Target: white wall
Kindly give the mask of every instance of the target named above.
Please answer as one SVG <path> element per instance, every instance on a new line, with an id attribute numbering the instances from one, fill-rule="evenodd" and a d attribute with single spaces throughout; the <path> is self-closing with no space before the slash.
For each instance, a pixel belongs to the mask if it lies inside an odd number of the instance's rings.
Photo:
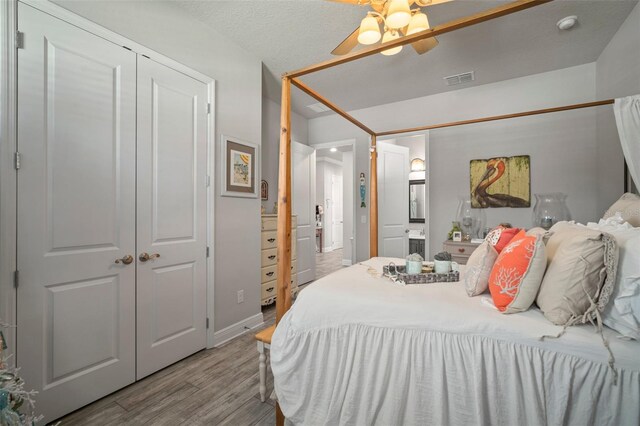
<path id="1" fill-rule="evenodd" d="M 280 120 L 281 109 L 279 104 L 263 96 L 262 104 L 262 178 L 268 182 L 269 186 L 269 193 L 268 200 L 261 203 L 265 208 L 267 213 L 272 213 L 274 204 L 277 200 L 279 156 Z M 292 140 L 304 144 L 308 144 L 308 120 L 294 112 L 291 112 L 291 130 Z"/>
<path id="2" fill-rule="evenodd" d="M 597 219 L 600 215 L 597 203 L 596 140 L 595 113 L 593 109 L 580 110 L 430 131 L 430 137 L 427 168 L 430 172 L 430 256 L 439 250 L 455 218 L 459 195 L 469 195 L 469 163 L 471 159 L 506 155 L 527 154 L 531 156 L 531 193 L 559 191 L 569 194 L 568 205 L 576 220 L 585 221 Z M 355 117 L 379 130 L 410 127 L 496 115 L 590 101 L 595 100 L 595 63 L 490 84 L 349 112 Z M 350 138 L 357 138 L 357 168 L 369 177 L 368 136 L 337 115 L 309 120 L 309 139 L 311 144 Z M 531 227 L 531 209 L 487 209 L 488 225 L 509 221 L 515 226 Z M 368 225 L 358 222 L 358 260 L 368 258 Z M 358 215 L 368 215 L 368 208 L 359 210 Z"/>
<path id="3" fill-rule="evenodd" d="M 353 235 L 353 213 L 355 208 L 354 191 L 354 180 L 353 157 L 353 151 L 343 152 L 343 225 L 343 264 L 350 264 L 354 263 L 353 242 L 350 240 Z"/>
<path id="4" fill-rule="evenodd" d="M 82 16 L 205 74 L 216 79 L 216 103 L 215 107 L 216 147 L 220 143 L 220 133 L 260 144 L 261 140 L 262 100 L 262 65 L 260 60 L 241 48 L 229 39 L 190 17 L 170 2 L 130 1 L 83 1 L 55 0 L 56 3 Z M 258 199 L 220 197 L 220 155 L 216 159 L 215 242 L 215 299 L 214 328 L 219 330 L 260 313 L 260 203 Z M 241 304 L 236 303 L 237 291 L 243 289 L 245 301 Z"/>
<path id="5" fill-rule="evenodd" d="M 634 9 L 603 51 L 597 61 L 596 66 L 596 91 L 598 99 L 606 99 L 640 94 L 640 3 Z M 610 106 L 604 106 L 597 109 L 598 169 L 598 211 L 602 213 L 622 194 L 624 189 L 623 156 L 616 127 L 614 115 Z"/>

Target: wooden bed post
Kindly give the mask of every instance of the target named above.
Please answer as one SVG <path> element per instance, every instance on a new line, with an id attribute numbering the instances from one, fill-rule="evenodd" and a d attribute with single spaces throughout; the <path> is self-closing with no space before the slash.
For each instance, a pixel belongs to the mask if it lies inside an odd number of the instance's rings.
<path id="1" fill-rule="evenodd" d="M 370 168 L 370 257 L 378 257 L 378 200 L 377 177 L 377 160 L 376 137 L 374 133 L 371 137 Z"/>
<path id="2" fill-rule="evenodd" d="M 291 151 L 290 118 L 291 107 L 290 98 L 291 80 L 285 76 L 282 80 L 282 88 L 280 134 L 278 200 L 277 233 L 277 262 L 276 325 L 291 306 L 291 289 L 290 285 L 291 275 L 291 199 L 292 195 L 291 186 Z"/>

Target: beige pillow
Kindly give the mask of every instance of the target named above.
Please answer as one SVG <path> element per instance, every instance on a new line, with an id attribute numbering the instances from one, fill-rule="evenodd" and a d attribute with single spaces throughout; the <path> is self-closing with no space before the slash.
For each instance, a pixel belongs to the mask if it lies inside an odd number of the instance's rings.
<path id="1" fill-rule="evenodd" d="M 640 227 L 640 196 L 632 193 L 624 193 L 605 213 L 602 219 L 607 219 L 613 216 L 618 212 L 620 212 L 623 219 L 635 227 Z"/>
<path id="2" fill-rule="evenodd" d="M 617 264 L 617 251 L 614 238 L 605 233 L 568 222 L 559 222 L 550 229 L 550 237 L 546 246 L 548 265 L 536 301 L 546 318 L 558 325 L 572 324 L 587 321 L 595 316 L 594 309 L 603 310 L 613 289 Z"/>
<path id="3" fill-rule="evenodd" d="M 489 242 L 485 241 L 476 248 L 469 258 L 466 264 L 465 277 L 465 287 L 468 295 L 472 297 L 484 293 L 488 287 L 489 276 L 498 254 L 493 246 Z"/>

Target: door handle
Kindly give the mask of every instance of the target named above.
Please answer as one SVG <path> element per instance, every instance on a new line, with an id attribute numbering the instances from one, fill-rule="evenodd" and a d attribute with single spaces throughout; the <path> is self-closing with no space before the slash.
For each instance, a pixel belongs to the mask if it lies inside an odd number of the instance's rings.
<path id="1" fill-rule="evenodd" d="M 127 255 L 119 259 L 118 257 L 115 261 L 116 264 L 124 263 L 122 264 L 126 265 L 131 264 L 133 261 L 133 256 L 129 255 Z"/>
<path id="2" fill-rule="evenodd" d="M 141 262 L 145 262 L 149 260 L 151 260 L 155 258 L 159 258 L 160 256 L 160 254 L 156 253 L 149 255 L 148 253 L 144 252 L 139 255 L 139 259 Z"/>

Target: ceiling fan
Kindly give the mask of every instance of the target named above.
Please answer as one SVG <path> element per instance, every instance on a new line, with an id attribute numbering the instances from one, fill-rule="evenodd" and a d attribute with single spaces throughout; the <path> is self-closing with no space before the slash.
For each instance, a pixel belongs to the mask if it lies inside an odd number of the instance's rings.
<path id="1" fill-rule="evenodd" d="M 330 53 L 337 55 L 344 55 L 348 53 L 359 44 L 367 45 L 376 44 L 380 39 L 382 43 L 394 40 L 401 36 L 410 35 L 430 28 L 427 16 L 420 8 L 447 2 L 453 0 L 328 0 L 336 2 L 357 5 L 369 5 L 372 10 L 367 12 L 360 25 Z M 415 42 L 411 44 L 415 51 L 419 54 L 424 54 L 438 45 L 438 40 L 434 37 Z M 393 55 L 402 51 L 402 46 L 381 51 L 383 55 Z M 411 9 L 412 4 L 418 6 L 416 9 Z M 383 28 L 383 33 L 380 32 L 380 24 Z"/>

